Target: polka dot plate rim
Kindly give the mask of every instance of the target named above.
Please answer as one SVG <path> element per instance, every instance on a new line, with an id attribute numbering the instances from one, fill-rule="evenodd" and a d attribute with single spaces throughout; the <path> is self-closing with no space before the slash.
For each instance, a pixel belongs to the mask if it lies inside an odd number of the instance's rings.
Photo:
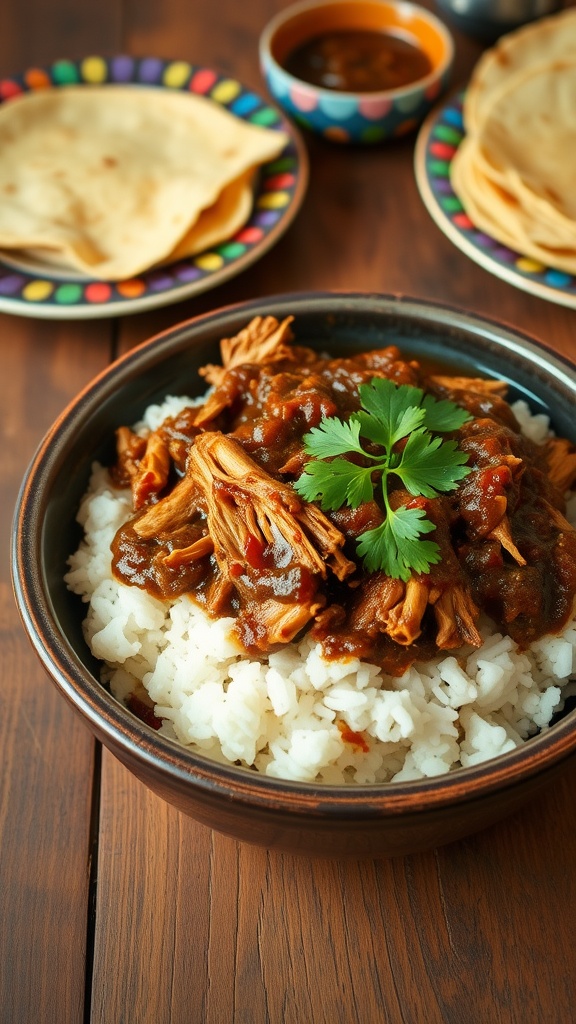
<path id="1" fill-rule="evenodd" d="M 509 248 L 475 226 L 452 188 L 450 181 L 450 164 L 465 135 L 462 112 L 462 106 L 465 93 L 462 89 L 433 110 L 424 122 L 417 136 L 414 155 L 414 167 L 416 182 L 421 199 L 435 223 L 451 242 L 466 255 L 490 273 L 523 291 L 560 305 L 576 308 L 576 276 L 535 261 Z"/>
<path id="2" fill-rule="evenodd" d="M 46 319 L 91 319 L 132 314 L 176 303 L 216 287 L 245 270 L 269 251 L 291 225 L 302 204 L 308 185 L 309 165 L 306 147 L 299 131 L 276 106 L 233 76 L 204 65 L 181 60 L 120 54 L 112 56 L 87 56 L 77 60 L 61 59 L 49 65 L 29 68 L 21 74 L 0 78 L 0 104 L 32 90 L 69 86 L 115 85 L 188 91 L 208 98 L 247 122 L 286 132 L 289 141 L 279 157 L 262 166 L 255 189 L 252 212 L 246 224 L 229 239 L 198 254 L 161 267 L 155 267 L 127 281 L 106 282 L 15 254 L 0 253 L 0 312 Z"/>

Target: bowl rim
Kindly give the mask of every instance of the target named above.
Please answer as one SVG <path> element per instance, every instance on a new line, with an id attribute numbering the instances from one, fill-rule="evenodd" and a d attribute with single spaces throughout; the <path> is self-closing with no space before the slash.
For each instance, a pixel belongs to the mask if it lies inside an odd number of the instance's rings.
<path id="1" fill-rule="evenodd" d="M 161 771 L 176 789 L 186 790 L 191 783 L 203 791 L 254 807 L 284 807 L 288 798 L 292 812 L 305 817 L 316 816 L 369 820 L 483 799 L 523 784 L 528 778 L 551 771 L 576 752 L 576 711 L 518 748 L 482 763 L 430 778 L 400 782 L 340 785 L 277 779 L 208 758 L 153 730 L 117 701 L 83 663 L 59 627 L 49 593 L 45 591 L 41 562 L 43 514 L 36 493 L 55 476 L 58 444 L 74 431 L 76 422 L 133 376 L 135 367 L 140 374 L 194 342 L 194 335 L 223 322 L 248 319 L 252 315 L 280 315 L 329 311 L 344 314 L 359 310 L 383 315 L 396 312 L 407 319 L 416 315 L 438 325 L 438 317 L 450 318 L 452 326 L 493 339 L 498 347 L 521 356 L 576 391 L 576 364 L 511 325 L 440 302 L 387 293 L 314 291 L 277 294 L 235 303 L 186 319 L 160 332 L 118 358 L 94 377 L 66 406 L 42 439 L 23 479 L 14 512 L 11 551 L 12 584 L 19 613 L 31 643 L 53 683 L 110 749 L 122 760 L 122 754 Z"/>
<path id="2" fill-rule="evenodd" d="M 297 2 L 277 12 L 264 27 L 259 40 L 259 51 L 262 66 L 265 72 L 268 66 L 274 69 L 275 74 L 283 77 L 299 89 L 329 100 L 335 106 L 340 99 L 348 103 L 353 99 L 376 103 L 388 99 L 395 100 L 418 90 L 426 90 L 450 70 L 455 56 L 455 43 L 453 35 L 447 25 L 430 10 L 410 0 L 382 0 L 382 6 L 399 9 L 422 17 L 438 34 L 444 44 L 444 55 L 442 61 L 435 65 L 427 75 L 403 86 L 392 89 L 364 92 L 341 90 L 333 90 L 312 84 L 291 74 L 277 61 L 272 52 L 272 42 L 278 29 L 288 23 L 296 16 L 309 10 L 343 6 L 350 6 L 350 0 L 297 0 Z"/>

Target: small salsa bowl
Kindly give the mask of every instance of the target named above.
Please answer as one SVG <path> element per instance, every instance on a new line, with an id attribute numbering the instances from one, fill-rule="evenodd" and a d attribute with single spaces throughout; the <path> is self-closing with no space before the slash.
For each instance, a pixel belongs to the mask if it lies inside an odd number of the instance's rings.
<path id="1" fill-rule="evenodd" d="M 444 23 L 424 8 L 404 0 L 305 0 L 278 13 L 268 24 L 261 35 L 259 48 L 261 69 L 269 90 L 275 100 L 296 122 L 329 140 L 340 143 L 376 143 L 405 134 L 415 129 L 447 86 L 450 78 L 454 55 L 454 41 Z M 395 87 L 364 90 L 327 87 L 303 80 L 286 69 L 287 60 L 305 43 L 336 32 L 344 38 L 355 32 L 378 34 L 409 44 L 427 58 L 428 68 L 422 76 Z"/>
<path id="2" fill-rule="evenodd" d="M 100 680 L 100 666 L 88 649 L 82 626 L 87 607 L 64 583 L 68 558 L 78 545 L 81 530 L 75 518 L 95 461 L 110 466 L 115 456 L 114 431 L 120 425 L 137 421 L 146 407 L 170 395 L 203 393 L 206 386 L 197 369 L 219 359 L 219 339 L 233 336 L 255 316 L 293 317 L 300 342 L 336 355 L 394 344 L 411 357 L 449 364 L 454 372 L 470 376 L 482 374 L 510 381 L 510 400 L 523 397 L 535 412 L 549 413 L 557 433 L 576 440 L 573 412 L 576 399 L 576 368 L 539 343 L 504 326 L 464 312 L 407 298 L 365 294 L 308 293 L 272 296 L 221 309 L 177 325 L 129 352 L 95 378 L 63 411 L 41 443 L 25 476 L 16 508 L 12 541 L 12 570 L 16 600 L 26 630 L 40 660 L 59 691 L 94 734 L 146 787 L 201 823 L 240 840 L 308 855 L 355 857 L 403 855 L 457 840 L 501 819 L 535 799 L 576 755 L 576 710 L 567 708 L 556 723 L 519 747 L 484 762 L 438 776 L 403 782 L 349 786 L 286 781 L 210 759 L 163 735 L 117 700 Z"/>

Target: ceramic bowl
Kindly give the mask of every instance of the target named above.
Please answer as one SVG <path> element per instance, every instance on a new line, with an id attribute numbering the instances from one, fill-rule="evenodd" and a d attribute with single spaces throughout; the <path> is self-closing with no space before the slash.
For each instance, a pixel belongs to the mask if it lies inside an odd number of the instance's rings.
<path id="1" fill-rule="evenodd" d="M 285 112 L 301 125 L 332 141 L 343 143 L 377 143 L 414 130 L 449 83 L 455 47 L 451 34 L 441 20 L 424 8 L 404 0 L 305 0 L 278 13 L 267 25 L 260 38 L 260 65 L 270 93 Z M 364 30 L 394 34 L 417 46 L 430 58 L 431 70 L 422 79 L 399 88 L 376 92 L 346 92 L 316 86 L 292 76 L 284 67 L 287 56 L 303 43 L 328 31 L 343 31 Z"/>
<path id="2" fill-rule="evenodd" d="M 308 854 L 360 857 L 406 854 L 461 838 L 511 813 L 535 797 L 556 777 L 576 750 L 576 711 L 569 713 L 549 729 L 517 749 L 478 766 L 419 781 L 347 787 L 281 781 L 207 759 L 158 733 L 119 703 L 99 680 L 99 666 L 87 649 L 81 629 L 86 606 L 63 583 L 67 559 L 80 540 L 75 517 L 94 459 L 109 464 L 114 458 L 114 430 L 119 425 L 137 421 L 145 407 L 169 394 L 202 393 L 204 385 L 196 373 L 199 367 L 218 358 L 218 339 L 235 335 L 254 315 L 294 316 L 298 341 L 335 353 L 395 344 L 405 353 L 450 363 L 455 371 L 474 376 L 479 371 L 511 381 L 511 397 L 526 397 L 534 411 L 551 410 L 557 432 L 575 438 L 576 370 L 532 340 L 489 321 L 429 303 L 380 295 L 312 294 L 275 296 L 230 307 L 183 323 L 132 350 L 102 373 L 65 409 L 41 443 L 23 481 L 14 519 L 12 562 L 15 593 L 24 626 L 50 678 L 101 742 L 141 781 L 166 800 L 205 825 L 247 842 Z"/>

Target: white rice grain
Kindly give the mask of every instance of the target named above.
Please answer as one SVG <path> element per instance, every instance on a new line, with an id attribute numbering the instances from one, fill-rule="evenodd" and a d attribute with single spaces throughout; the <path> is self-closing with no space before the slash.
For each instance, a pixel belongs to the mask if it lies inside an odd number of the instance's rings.
<path id="1" fill-rule="evenodd" d="M 167 604 L 112 577 L 110 545 L 119 526 L 131 515 L 131 493 L 111 488 L 107 471 L 95 464 L 87 494 L 77 515 L 85 537 L 70 559 L 65 583 L 88 605 L 83 630 L 93 654 L 103 662 L 102 678 L 117 699 L 124 702 L 141 682 L 153 702 L 164 734 L 218 761 L 236 763 L 273 777 L 336 784 L 368 784 L 435 777 L 456 768 L 475 765 L 514 749 L 548 724 L 567 696 L 576 693 L 576 620 L 571 620 L 558 635 L 541 638 L 524 651 L 485 621 L 481 622 L 482 647 L 411 666 L 401 677 L 390 677 L 377 666 L 352 658 L 330 661 L 323 657 L 321 645 L 306 638 L 258 660 L 248 658 L 232 635 L 232 618 L 211 619 L 185 595 Z M 138 429 L 151 431 L 192 402 L 187 398 L 172 398 L 147 410 Z M 527 435 L 540 444 L 550 435 L 547 417 L 531 415 L 525 402 L 512 406 Z M 576 496 L 568 500 L 568 516 L 576 523 Z"/>

